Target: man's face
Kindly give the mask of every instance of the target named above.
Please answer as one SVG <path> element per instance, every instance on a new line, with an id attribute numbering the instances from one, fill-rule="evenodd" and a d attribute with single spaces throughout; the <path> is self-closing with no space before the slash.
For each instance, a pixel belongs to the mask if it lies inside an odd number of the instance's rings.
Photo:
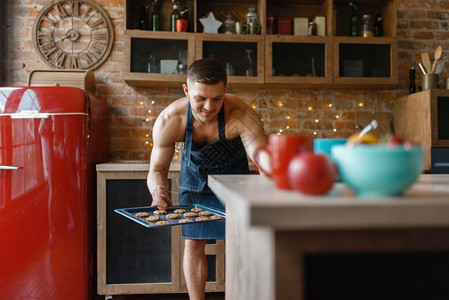
<path id="1" fill-rule="evenodd" d="M 223 104 L 223 102 L 226 92 L 226 87 L 222 81 L 217 84 L 212 85 L 196 82 L 188 82 L 187 86 L 183 85 L 184 92 L 189 99 L 191 106 L 193 115 L 195 118 L 203 123 L 207 123 L 215 120 L 218 116 L 218 114 Z"/>

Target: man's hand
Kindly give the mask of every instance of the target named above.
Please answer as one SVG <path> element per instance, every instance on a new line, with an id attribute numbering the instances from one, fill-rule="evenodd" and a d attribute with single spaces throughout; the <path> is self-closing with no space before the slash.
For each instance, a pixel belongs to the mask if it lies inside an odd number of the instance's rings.
<path id="1" fill-rule="evenodd" d="M 170 198 L 169 192 L 166 187 L 162 185 L 158 185 L 153 191 L 152 194 L 152 198 L 153 198 L 151 206 L 156 206 L 158 209 L 165 210 L 170 206 L 173 205 L 173 204 Z"/>

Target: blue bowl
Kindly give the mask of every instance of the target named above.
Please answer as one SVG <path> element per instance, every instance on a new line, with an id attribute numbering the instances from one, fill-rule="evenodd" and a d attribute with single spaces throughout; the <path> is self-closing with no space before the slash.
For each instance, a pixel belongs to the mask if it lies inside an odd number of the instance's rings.
<path id="1" fill-rule="evenodd" d="M 379 196 L 398 196 L 402 194 L 404 190 L 416 181 L 423 169 L 425 154 L 425 149 L 422 147 L 417 147 L 405 148 L 400 146 L 396 147 L 387 147 L 384 145 L 355 145 L 351 146 L 343 145 L 333 146 L 331 153 L 333 159 L 338 167 L 340 178 L 354 190 L 358 196 L 376 197 Z"/>
<path id="2" fill-rule="evenodd" d="M 348 139 L 342 138 L 315 138 L 314 141 L 314 152 L 318 154 L 319 153 L 324 153 L 330 155 L 331 155 L 331 148 L 336 145 L 341 145 L 346 143 Z"/>

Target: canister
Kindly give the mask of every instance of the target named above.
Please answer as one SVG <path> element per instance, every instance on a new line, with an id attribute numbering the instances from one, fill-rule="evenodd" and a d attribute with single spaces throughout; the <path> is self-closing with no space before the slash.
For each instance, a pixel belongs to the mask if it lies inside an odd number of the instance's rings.
<path id="1" fill-rule="evenodd" d="M 309 21 L 308 18 L 307 18 L 297 17 L 299 18 L 294 18 L 294 35 L 299 36 L 307 36 L 308 34 L 308 25 Z"/>
<path id="2" fill-rule="evenodd" d="M 326 17 L 324 16 L 316 16 L 313 21 L 316 25 L 317 23 L 317 35 L 320 36 L 325 36 L 326 34 Z"/>
<path id="3" fill-rule="evenodd" d="M 291 18 L 279 18 L 277 22 L 277 24 L 278 34 L 283 35 L 291 35 L 292 33 L 292 22 Z"/>

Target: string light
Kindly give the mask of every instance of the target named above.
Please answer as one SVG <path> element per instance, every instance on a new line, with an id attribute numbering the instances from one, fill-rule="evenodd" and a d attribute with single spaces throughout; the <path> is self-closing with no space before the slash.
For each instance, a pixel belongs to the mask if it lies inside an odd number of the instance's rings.
<path id="1" fill-rule="evenodd" d="M 315 131 L 314 130 L 313 135 L 317 135 L 317 132 Z"/>
<path id="2" fill-rule="evenodd" d="M 283 103 L 282 102 L 278 102 L 278 107 L 283 107 Z"/>
<path id="3" fill-rule="evenodd" d="M 255 110 L 257 107 L 255 104 L 251 104 L 251 108 Z"/>
<path id="4" fill-rule="evenodd" d="M 152 102 L 151 100 L 151 104 L 154 105 L 155 103 L 154 99 Z"/>
<path id="5" fill-rule="evenodd" d="M 290 129 L 290 125 L 289 127 L 287 124 L 286 129 Z"/>
<path id="6" fill-rule="evenodd" d="M 333 132 L 336 132 L 338 130 L 335 128 L 334 127 Z"/>
<path id="7" fill-rule="evenodd" d="M 307 110 L 308 109 L 310 111 L 314 110 L 313 109 L 313 107 L 312 106 L 308 106 Z"/>
<path id="8" fill-rule="evenodd" d="M 143 101 L 138 104 L 142 106 L 144 103 Z"/>
<path id="9" fill-rule="evenodd" d="M 320 121 L 317 119 L 315 119 L 315 123 L 318 123 Z"/>
<path id="10" fill-rule="evenodd" d="M 335 115 L 335 118 L 338 119 L 341 117 L 339 115 Z"/>
<path id="11" fill-rule="evenodd" d="M 292 118 L 290 116 L 286 116 L 286 119 L 289 120 Z"/>
<path id="12" fill-rule="evenodd" d="M 328 106 L 329 108 L 333 108 L 331 107 L 334 105 L 330 104 Z"/>
<path id="13" fill-rule="evenodd" d="M 148 111 L 148 113 L 151 113 L 152 112 L 150 108 Z"/>
<path id="14" fill-rule="evenodd" d="M 363 106 L 364 108 L 364 103 L 363 102 L 359 102 L 358 105 L 358 107 L 362 108 Z"/>

